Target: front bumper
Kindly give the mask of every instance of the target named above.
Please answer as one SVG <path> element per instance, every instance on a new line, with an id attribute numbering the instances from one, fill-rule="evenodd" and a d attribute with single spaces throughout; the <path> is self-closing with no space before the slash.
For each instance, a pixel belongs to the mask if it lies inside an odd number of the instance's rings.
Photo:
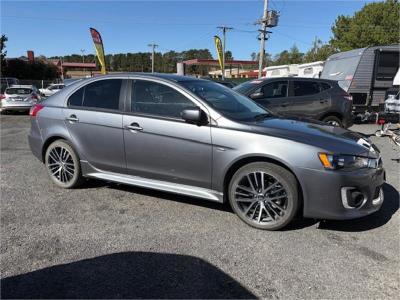
<path id="1" fill-rule="evenodd" d="M 303 213 L 305 217 L 321 219 L 334 219 L 341 220 L 359 218 L 378 211 L 382 205 L 383 201 L 383 197 L 382 186 L 385 181 L 385 172 L 383 168 L 375 169 L 362 169 L 350 172 L 346 171 L 316 170 L 301 168 L 296 170 L 299 179 L 303 190 L 304 200 L 304 208 Z M 347 188 L 353 188 L 359 191 L 364 197 L 365 201 L 359 208 L 348 207 L 346 204 L 347 201 L 343 192 Z"/>

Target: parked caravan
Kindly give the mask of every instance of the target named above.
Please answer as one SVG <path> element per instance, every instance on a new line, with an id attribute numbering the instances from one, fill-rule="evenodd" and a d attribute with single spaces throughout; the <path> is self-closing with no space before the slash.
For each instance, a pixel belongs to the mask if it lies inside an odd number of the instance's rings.
<path id="1" fill-rule="evenodd" d="M 273 66 L 264 68 L 263 72 L 266 72 L 266 78 L 280 77 L 297 76 L 298 74 L 298 65 L 296 64 L 290 64 L 292 65 L 287 65 Z"/>
<path id="2" fill-rule="evenodd" d="M 314 62 L 308 63 L 298 65 L 298 77 L 309 78 L 319 78 L 324 66 L 324 61 L 318 61 Z"/>
<path id="3" fill-rule="evenodd" d="M 399 44 L 393 45 L 368 47 L 335 54 L 328 58 L 321 73 L 321 78 L 325 79 L 336 80 L 345 91 L 352 95 L 353 99 L 353 110 L 356 112 L 383 110 L 384 102 L 387 96 L 388 89 L 393 89 L 393 81 L 399 66 Z"/>

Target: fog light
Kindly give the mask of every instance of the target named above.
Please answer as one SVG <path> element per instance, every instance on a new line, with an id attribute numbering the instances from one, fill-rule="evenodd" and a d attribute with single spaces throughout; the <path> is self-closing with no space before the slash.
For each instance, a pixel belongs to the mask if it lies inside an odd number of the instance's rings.
<path id="1" fill-rule="evenodd" d="M 362 207 L 363 207 L 367 200 L 367 197 L 356 188 L 352 187 L 343 187 L 341 190 L 341 194 L 343 206 L 347 209 L 358 209 Z"/>

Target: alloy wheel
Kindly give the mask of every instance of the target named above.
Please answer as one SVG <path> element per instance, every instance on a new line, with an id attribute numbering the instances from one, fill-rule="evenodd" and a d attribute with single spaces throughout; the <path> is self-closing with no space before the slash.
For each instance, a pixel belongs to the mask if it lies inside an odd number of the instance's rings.
<path id="1" fill-rule="evenodd" d="M 282 183 L 275 177 L 262 171 L 248 173 L 242 177 L 238 182 L 235 188 L 235 194 L 234 199 L 242 215 L 250 221 L 260 225 L 273 225 L 283 218 L 287 210 L 288 204 L 288 194 Z"/>
<path id="2" fill-rule="evenodd" d="M 63 147 L 59 146 L 55 146 L 49 151 L 47 159 L 47 165 L 49 169 L 51 176 L 60 182 L 64 184 L 68 184 L 74 177 L 76 169 L 73 158 L 69 150 Z"/>
<path id="3" fill-rule="evenodd" d="M 327 121 L 326 123 L 332 126 L 340 127 L 340 126 L 339 122 L 338 122 L 334 120 L 329 120 L 331 121 Z"/>

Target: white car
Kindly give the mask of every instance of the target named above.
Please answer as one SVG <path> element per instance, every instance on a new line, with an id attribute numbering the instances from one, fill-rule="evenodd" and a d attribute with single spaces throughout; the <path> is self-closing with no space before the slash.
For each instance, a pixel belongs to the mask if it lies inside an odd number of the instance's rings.
<path id="1" fill-rule="evenodd" d="M 51 85 L 44 89 L 39 89 L 40 92 L 43 96 L 48 97 L 54 94 L 59 91 L 66 86 L 63 84 L 51 84 Z"/>

